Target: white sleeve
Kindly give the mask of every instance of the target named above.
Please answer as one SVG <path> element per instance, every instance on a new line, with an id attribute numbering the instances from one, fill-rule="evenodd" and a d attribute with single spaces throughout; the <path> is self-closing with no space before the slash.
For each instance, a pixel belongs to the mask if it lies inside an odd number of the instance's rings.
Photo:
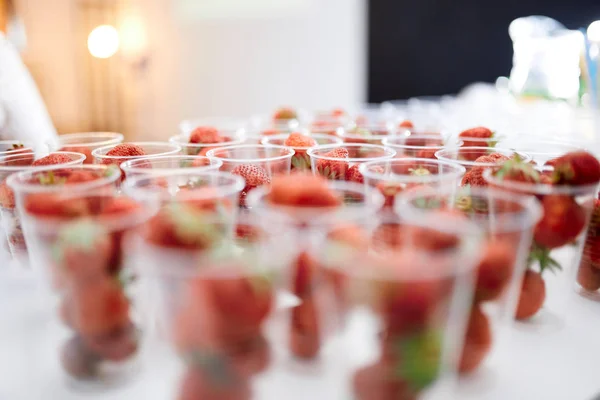
<path id="1" fill-rule="evenodd" d="M 13 139 L 26 140 L 41 144 L 55 139 L 57 135 L 44 103 L 35 83 L 14 47 L 0 34 L 0 137 L 7 139 Z"/>

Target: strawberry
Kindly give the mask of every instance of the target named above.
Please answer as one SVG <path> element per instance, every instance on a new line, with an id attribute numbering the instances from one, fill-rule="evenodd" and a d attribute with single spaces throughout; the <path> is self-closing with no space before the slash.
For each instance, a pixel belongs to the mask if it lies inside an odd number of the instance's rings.
<path id="1" fill-rule="evenodd" d="M 144 149 L 137 145 L 130 143 L 123 143 L 117 145 L 107 152 L 105 156 L 126 158 L 131 157 L 140 157 L 146 155 Z M 102 163 L 108 164 L 112 164 L 119 163 L 124 160 L 119 160 L 115 161 L 114 159 L 104 159 Z"/>
<path id="2" fill-rule="evenodd" d="M 381 193 L 384 197 L 384 208 L 390 208 L 394 206 L 395 196 L 401 192 L 405 189 L 405 184 L 397 182 L 389 181 L 381 181 L 375 186 Z"/>
<path id="3" fill-rule="evenodd" d="M 208 144 L 221 143 L 224 139 L 216 128 L 208 126 L 201 126 L 194 129 L 190 134 L 189 143 L 198 144 Z"/>
<path id="4" fill-rule="evenodd" d="M 97 173 L 92 171 L 86 170 L 71 170 L 67 175 L 65 183 L 68 184 L 74 184 L 87 182 L 96 180 L 102 177 Z"/>
<path id="5" fill-rule="evenodd" d="M 492 334 L 489 320 L 477 304 L 472 308 L 468 325 L 463 349 L 459 367 L 460 373 L 469 373 L 477 369 L 491 349 L 492 341 Z"/>
<path id="6" fill-rule="evenodd" d="M 80 198 L 75 198 L 71 199 L 62 197 L 51 193 L 35 193 L 25 196 L 24 207 L 27 213 L 43 217 L 65 217 L 72 218 L 84 216 L 90 214 L 90 209 L 86 199 Z"/>
<path id="7" fill-rule="evenodd" d="M 242 164 L 234 168 L 231 172 L 232 174 L 241 176 L 245 181 L 245 186 L 240 194 L 240 206 L 246 206 L 246 197 L 249 192 L 256 187 L 271 183 L 271 179 L 266 171 L 259 166 L 247 164 Z"/>
<path id="8" fill-rule="evenodd" d="M 541 276 L 541 274 L 530 269 L 526 271 L 522 284 L 519 300 L 516 312 L 516 318 L 520 320 L 527 319 L 536 314 L 542 306 L 545 300 L 546 294 L 545 283 Z"/>
<path id="9" fill-rule="evenodd" d="M 129 301 L 120 285 L 112 278 L 106 277 L 82 284 L 71 285 L 68 295 L 74 326 L 79 333 L 85 336 L 100 336 L 109 334 L 117 329 L 130 325 L 129 312 Z"/>
<path id="10" fill-rule="evenodd" d="M 345 161 L 336 161 L 325 159 L 317 159 L 316 164 L 316 169 L 319 174 L 324 176 L 329 179 L 336 180 L 342 180 L 345 178 L 348 167 L 348 163 Z M 323 157 L 344 159 L 349 157 L 349 153 L 347 149 L 341 146 L 340 148 L 336 148 L 329 152 L 323 154 Z"/>
<path id="11" fill-rule="evenodd" d="M 516 249 L 505 241 L 493 241 L 487 244 L 483 257 L 479 263 L 477 270 L 477 277 L 475 297 L 475 301 L 488 301 L 498 299 L 510 281 L 515 261 L 514 256 Z"/>
<path id="12" fill-rule="evenodd" d="M 287 138 L 284 143 L 285 146 L 294 147 L 299 147 L 304 148 L 311 147 L 317 145 L 317 142 L 311 137 L 307 135 L 304 135 L 298 132 L 292 132 Z"/>
<path id="13" fill-rule="evenodd" d="M 545 195 L 542 200 L 543 212 L 543 216 L 540 222 L 536 226 L 534 232 L 534 240 L 539 246 L 551 249 L 561 247 L 576 239 L 585 227 L 586 219 L 586 214 L 584 209 L 579 205 L 575 199 L 567 195 L 556 195 Z"/>
<path id="14" fill-rule="evenodd" d="M 191 167 L 198 167 L 209 166 L 210 164 L 210 160 L 206 158 L 204 158 L 198 157 L 193 160 L 191 164 Z"/>
<path id="15" fill-rule="evenodd" d="M 416 157 L 419 158 L 436 159 L 435 154 L 439 149 L 437 148 L 427 148 L 425 149 L 421 149 L 417 152 Z"/>
<path id="16" fill-rule="evenodd" d="M 97 372 L 98 365 L 101 360 L 90 350 L 85 345 L 80 337 L 74 336 L 65 343 L 62 348 L 60 357 L 62 366 L 67 373 L 73 377 L 84 379 L 94 377 Z"/>
<path id="17" fill-rule="evenodd" d="M 37 167 L 51 165 L 56 165 L 61 164 L 68 163 L 72 161 L 71 157 L 65 154 L 53 153 L 49 155 L 34 161 L 30 166 Z"/>
<path id="18" fill-rule="evenodd" d="M 6 181 L 2 181 L 0 184 L 0 207 L 7 209 L 15 209 L 15 198 L 14 193 L 10 187 L 6 183 Z"/>
<path id="19" fill-rule="evenodd" d="M 345 177 L 346 181 L 360 183 L 360 184 L 364 183 L 364 179 L 363 175 L 359 172 L 359 164 L 355 164 L 350 166 L 346 172 L 346 176 Z"/>
<path id="20" fill-rule="evenodd" d="M 498 141 L 494 140 L 495 133 L 488 128 L 484 127 L 474 127 L 476 128 L 471 128 L 464 131 L 459 134 L 458 137 L 463 140 L 464 146 L 468 147 L 477 146 L 494 147 Z M 489 139 L 487 146 L 478 141 L 469 141 L 468 138 L 483 139 Z"/>
<path id="21" fill-rule="evenodd" d="M 205 249 L 212 248 L 224 238 L 225 232 L 225 227 L 218 223 L 216 223 L 210 213 L 199 209 L 191 205 L 183 203 L 173 203 L 165 206 L 143 227 L 143 235 L 146 241 L 159 246 L 189 249 Z"/>
<path id="22" fill-rule="evenodd" d="M 493 175 L 500 180 L 529 183 L 541 183 L 541 174 L 536 170 L 533 165 L 526 163 L 516 154 L 513 158 L 505 161 L 500 168 L 494 171 Z"/>
<path id="23" fill-rule="evenodd" d="M 320 176 L 311 175 L 302 173 L 293 173 L 289 175 L 279 175 L 274 178 L 267 199 L 272 204 L 285 206 L 302 207 L 334 207 L 341 206 L 342 202 L 340 198 L 328 187 L 327 180 Z"/>
<path id="24" fill-rule="evenodd" d="M 402 120 L 404 121 L 400 122 L 398 126 L 401 128 L 414 128 L 414 125 L 412 121 L 408 120 Z"/>
<path id="25" fill-rule="evenodd" d="M 591 261 L 584 255 L 581 261 L 578 272 L 577 281 L 585 290 L 590 291 L 597 291 L 600 287 L 600 270 L 592 265 Z"/>
<path id="26" fill-rule="evenodd" d="M 593 155 L 586 151 L 576 151 L 564 155 L 553 161 L 554 167 L 554 172 L 552 177 L 555 184 L 564 185 L 585 185 L 598 183 L 600 180 L 600 163 Z"/>
<path id="27" fill-rule="evenodd" d="M 202 367 L 194 366 L 188 368 L 181 382 L 179 394 L 176 400 L 250 400 L 252 397 L 250 384 L 247 379 L 232 372 L 225 363 L 217 358 L 219 356 L 208 356 L 202 363 Z"/>
<path id="28" fill-rule="evenodd" d="M 390 400 L 394 399 L 403 400 L 416 400 L 417 394 L 409 388 L 407 382 L 400 378 L 396 372 L 396 366 L 389 362 L 383 361 L 377 361 L 376 363 L 363 367 L 356 372 L 353 377 L 354 400 Z"/>
<path id="29" fill-rule="evenodd" d="M 103 206 L 101 212 L 102 215 L 110 215 L 112 216 L 122 214 L 128 214 L 137 211 L 139 211 L 141 207 L 139 203 L 130 198 L 122 196 L 124 197 L 109 197 L 103 202 Z"/>
<path id="30" fill-rule="evenodd" d="M 116 362 L 125 361 L 137 352 L 139 343 L 138 337 L 139 335 L 137 329 L 132 323 L 123 327 L 119 327 L 112 332 L 108 334 L 100 336 L 83 336 L 82 338 L 86 346 L 95 354 L 105 360 Z"/>
<path id="31" fill-rule="evenodd" d="M 74 152 L 82 154 L 84 154 L 86 157 L 83 163 L 86 164 L 93 164 L 93 162 L 92 149 L 88 146 L 64 146 L 59 149 L 59 151 Z"/>
<path id="32" fill-rule="evenodd" d="M 277 121 L 284 120 L 293 120 L 298 118 L 296 111 L 293 108 L 289 107 L 282 107 L 275 112 L 273 116 L 273 120 Z"/>
<path id="33" fill-rule="evenodd" d="M 490 167 L 485 166 L 481 166 L 475 165 L 464 175 L 461 182 L 461 186 L 487 186 L 487 182 L 483 179 L 483 172 Z M 497 153 L 491 153 L 493 154 L 486 155 L 479 157 L 475 160 L 476 163 L 489 164 L 494 164 L 492 163 L 500 164 L 504 162 L 509 160 L 509 158 L 501 154 Z"/>

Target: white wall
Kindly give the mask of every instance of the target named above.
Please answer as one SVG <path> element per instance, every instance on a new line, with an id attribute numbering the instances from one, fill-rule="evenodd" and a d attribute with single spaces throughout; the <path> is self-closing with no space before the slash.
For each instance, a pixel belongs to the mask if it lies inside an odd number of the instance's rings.
<path id="1" fill-rule="evenodd" d="M 247 116 L 259 112 L 268 112 L 280 105 L 291 105 L 308 108 L 340 106 L 352 107 L 364 102 L 366 82 L 366 0 L 201 0 L 129 0 L 133 10 L 137 7 L 146 30 L 148 63 L 146 68 L 138 68 L 139 54 L 134 57 L 125 54 L 126 95 L 132 104 L 131 139 L 164 139 L 174 133 L 180 120 L 187 117 L 216 116 Z M 72 7 L 76 0 L 21 0 L 26 11 L 25 15 L 31 46 L 28 57 L 44 71 L 44 79 L 51 86 L 44 92 L 52 115 L 60 130 L 82 124 L 77 111 L 82 94 L 74 79 L 73 40 L 67 32 L 74 27 Z"/>

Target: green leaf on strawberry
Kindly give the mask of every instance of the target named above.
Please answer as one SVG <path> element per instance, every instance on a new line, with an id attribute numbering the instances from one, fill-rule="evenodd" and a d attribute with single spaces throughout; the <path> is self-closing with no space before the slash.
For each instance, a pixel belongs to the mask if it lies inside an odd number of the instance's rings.
<path id="1" fill-rule="evenodd" d="M 430 385 L 438 376 L 441 362 L 442 344 L 442 335 L 437 330 L 430 329 L 408 337 L 404 337 L 396 339 L 394 350 L 396 353 L 398 360 L 395 370 L 396 376 L 407 382 L 413 390 L 419 391 Z"/>
<path id="2" fill-rule="evenodd" d="M 539 245 L 534 242 L 531 247 L 527 262 L 529 268 L 530 267 L 537 263 L 540 269 L 540 273 L 542 273 L 546 270 L 553 272 L 559 271 L 563 269 L 561 265 L 554 259 L 550 255 L 551 249 L 544 247 Z"/>
<path id="3" fill-rule="evenodd" d="M 57 177 L 54 173 L 53 171 L 48 171 L 48 172 L 39 176 L 39 183 L 42 185 L 56 185 L 63 184 L 66 182 L 66 178 L 62 177 Z"/>
<path id="4" fill-rule="evenodd" d="M 427 169 L 423 167 L 418 167 L 416 168 L 409 168 L 410 175 L 417 176 L 426 176 L 431 174 L 431 172 Z"/>
<path id="5" fill-rule="evenodd" d="M 165 206 L 165 211 L 174 225 L 179 238 L 187 241 L 194 242 L 202 241 L 203 242 L 214 243 L 224 235 L 219 228 L 217 220 L 216 224 L 213 214 L 182 204 L 173 203 Z"/>
<path id="6" fill-rule="evenodd" d="M 292 157 L 291 161 L 293 168 L 297 170 L 310 170 L 311 168 L 311 163 L 310 158 L 307 154 L 297 153 Z"/>
<path id="7" fill-rule="evenodd" d="M 497 170 L 494 174 L 495 177 L 501 180 L 503 180 L 511 175 L 513 176 L 517 173 L 521 173 L 528 180 L 534 182 L 540 182 L 540 175 L 538 171 L 530 164 L 525 162 L 518 153 L 515 153 L 513 157 L 507 161 L 502 164 L 501 168 Z"/>

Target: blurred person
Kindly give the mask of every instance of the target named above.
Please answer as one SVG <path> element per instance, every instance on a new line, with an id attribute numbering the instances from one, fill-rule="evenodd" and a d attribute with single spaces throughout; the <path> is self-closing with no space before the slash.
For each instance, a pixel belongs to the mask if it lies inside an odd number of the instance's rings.
<path id="1" fill-rule="evenodd" d="M 0 140 L 15 139 L 29 141 L 39 145 L 47 143 L 56 138 L 57 134 L 37 87 L 30 74 L 20 57 L 19 50 L 23 50 L 26 44 L 25 29 L 20 19 L 18 18 L 13 0 L 0 0 Z"/>

